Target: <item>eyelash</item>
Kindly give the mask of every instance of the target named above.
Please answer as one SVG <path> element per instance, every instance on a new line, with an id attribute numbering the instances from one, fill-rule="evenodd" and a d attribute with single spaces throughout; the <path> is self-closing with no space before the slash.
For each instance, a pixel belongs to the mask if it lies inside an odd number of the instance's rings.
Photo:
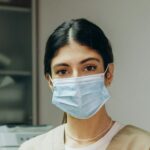
<path id="1" fill-rule="evenodd" d="M 96 65 L 88 65 L 84 67 L 85 72 L 86 71 L 94 71 L 98 68 L 97 67 Z M 90 70 L 89 69 L 90 67 Z M 87 70 L 85 70 L 85 69 L 86 69 Z"/>
<path id="2" fill-rule="evenodd" d="M 58 75 L 62 75 L 65 74 L 67 71 L 66 69 L 64 69 L 56 71 L 57 76 Z M 64 73 L 64 72 L 65 72 L 65 73 Z"/>

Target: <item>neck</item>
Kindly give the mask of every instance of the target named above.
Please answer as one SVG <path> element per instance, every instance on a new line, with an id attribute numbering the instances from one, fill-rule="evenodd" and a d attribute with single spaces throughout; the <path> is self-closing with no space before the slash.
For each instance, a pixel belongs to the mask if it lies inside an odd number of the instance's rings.
<path id="1" fill-rule="evenodd" d="M 77 119 L 72 117 L 68 115 L 67 116 L 66 133 L 71 136 L 77 139 L 82 139 L 82 141 L 86 140 L 87 139 L 91 139 L 98 136 L 98 134 L 100 135 L 99 139 L 106 134 L 106 133 L 109 129 L 108 130 L 105 129 L 109 128 L 111 120 L 111 119 L 108 115 L 104 106 L 100 109 L 100 111 L 98 112 L 92 117 L 91 118 L 82 120 L 83 119 Z M 102 135 L 99 134 L 102 133 Z M 104 131 L 104 134 L 103 132 Z M 106 132 L 105 131 L 106 130 Z"/>

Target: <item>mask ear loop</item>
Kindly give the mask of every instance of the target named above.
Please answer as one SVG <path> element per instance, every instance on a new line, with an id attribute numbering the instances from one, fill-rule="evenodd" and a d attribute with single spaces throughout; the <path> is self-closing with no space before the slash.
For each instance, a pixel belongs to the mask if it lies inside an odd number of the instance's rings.
<path id="1" fill-rule="evenodd" d="M 51 76 L 49 74 L 49 85 L 53 93 L 54 89 L 53 86 L 53 82 Z"/>
<path id="2" fill-rule="evenodd" d="M 104 76 L 108 70 L 109 66 L 109 64 L 108 64 L 104 72 Z"/>

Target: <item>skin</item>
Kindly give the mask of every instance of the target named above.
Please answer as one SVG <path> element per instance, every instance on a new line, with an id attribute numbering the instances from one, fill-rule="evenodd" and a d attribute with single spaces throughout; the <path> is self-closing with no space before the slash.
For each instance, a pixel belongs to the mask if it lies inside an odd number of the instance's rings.
<path id="1" fill-rule="evenodd" d="M 95 74 L 102 73 L 105 71 L 104 68 L 104 63 L 102 57 L 94 50 L 86 46 L 81 45 L 73 41 L 70 41 L 69 45 L 67 45 L 59 49 L 56 55 L 52 60 L 51 67 L 52 75 L 52 79 L 57 78 L 64 78 L 77 77 Z M 75 137 L 79 139 L 87 139 L 95 137 L 95 136 L 107 126 L 110 121 L 110 118 L 106 111 L 105 106 L 103 106 L 95 115 L 88 119 L 81 120 L 73 117 L 68 114 L 67 113 L 67 117 L 66 132 L 67 132 L 73 137 Z M 114 65 L 109 63 L 109 67 L 106 74 L 105 79 L 105 85 L 108 86 L 111 84 L 113 77 Z M 79 147 L 87 145 L 92 143 L 86 142 L 78 142 L 71 139 L 66 136 L 65 139 L 65 143 L 70 146 L 75 147 Z M 49 78 L 47 77 L 48 82 L 51 87 L 51 84 Z M 101 139 L 100 138 L 106 134 L 105 132 L 102 136 L 95 140 Z"/>

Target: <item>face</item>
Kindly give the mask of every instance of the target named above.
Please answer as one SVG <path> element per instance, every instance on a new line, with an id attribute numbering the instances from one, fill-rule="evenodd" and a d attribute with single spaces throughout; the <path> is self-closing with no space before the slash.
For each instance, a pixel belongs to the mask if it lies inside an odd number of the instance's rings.
<path id="1" fill-rule="evenodd" d="M 103 73 L 104 71 L 104 63 L 102 57 L 94 50 L 86 46 L 81 45 L 75 42 L 71 42 L 70 44 L 63 47 L 58 50 L 57 54 L 52 60 L 51 66 L 52 78 L 64 78 L 77 77 L 90 75 L 94 74 Z M 109 74 L 109 78 L 107 78 L 106 83 L 106 84 L 110 82 L 110 77 L 112 77 L 112 73 L 113 73 L 110 68 L 112 68 L 112 63 L 109 67 L 109 72 L 106 74 Z"/>

